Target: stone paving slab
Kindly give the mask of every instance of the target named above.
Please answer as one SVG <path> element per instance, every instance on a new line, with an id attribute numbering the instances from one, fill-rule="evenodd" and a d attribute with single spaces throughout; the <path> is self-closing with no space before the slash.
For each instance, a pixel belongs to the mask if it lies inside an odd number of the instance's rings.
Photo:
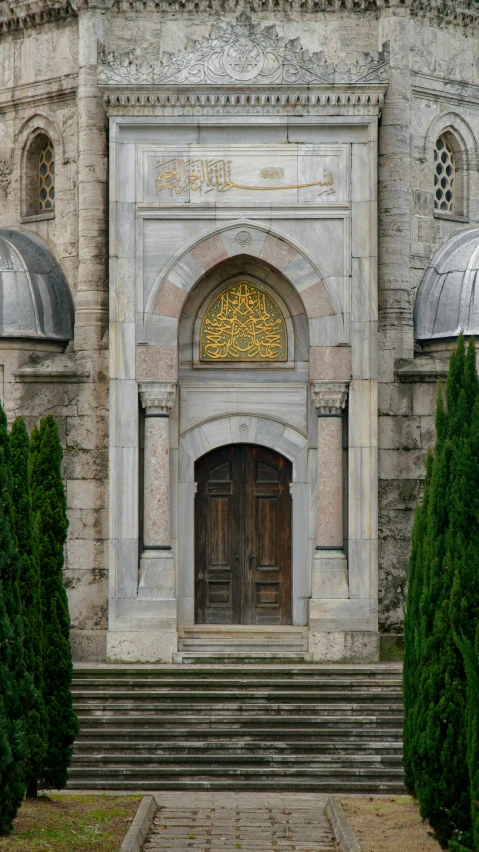
<path id="1" fill-rule="evenodd" d="M 331 826 L 325 812 L 327 797 L 313 794 L 190 792 L 184 793 L 160 792 L 154 794 L 159 806 L 151 831 L 143 847 L 143 852 L 228 852 L 269 852 L 338 852 Z"/>

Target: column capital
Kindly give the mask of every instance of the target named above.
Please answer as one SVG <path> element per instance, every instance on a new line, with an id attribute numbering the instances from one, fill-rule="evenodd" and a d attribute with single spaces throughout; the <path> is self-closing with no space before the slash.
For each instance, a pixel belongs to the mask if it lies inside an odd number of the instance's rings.
<path id="1" fill-rule="evenodd" d="M 139 392 L 142 405 L 147 414 L 161 414 L 168 417 L 170 411 L 174 404 L 176 396 L 176 382 L 165 382 L 159 381 L 157 382 L 139 383 Z"/>
<path id="2" fill-rule="evenodd" d="M 315 406 L 318 412 L 318 416 L 332 415 L 339 416 L 342 414 L 342 410 L 346 407 L 348 392 L 348 383 L 332 383 L 324 381 L 313 381 L 311 385 L 312 398 Z"/>

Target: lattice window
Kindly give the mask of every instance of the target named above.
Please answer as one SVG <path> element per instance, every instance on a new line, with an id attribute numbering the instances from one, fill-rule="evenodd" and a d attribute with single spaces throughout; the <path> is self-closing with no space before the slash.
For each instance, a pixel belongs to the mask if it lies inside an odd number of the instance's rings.
<path id="1" fill-rule="evenodd" d="M 54 150 L 51 141 L 48 140 L 39 153 L 39 185 L 38 208 L 39 212 L 53 210 L 54 206 L 55 186 L 55 171 Z"/>
<path id="2" fill-rule="evenodd" d="M 434 161 L 435 169 L 434 182 L 435 192 L 434 203 L 435 209 L 448 213 L 455 213 L 455 178 L 456 174 L 455 155 L 453 150 L 447 139 L 443 135 L 437 139 L 434 155 Z"/>

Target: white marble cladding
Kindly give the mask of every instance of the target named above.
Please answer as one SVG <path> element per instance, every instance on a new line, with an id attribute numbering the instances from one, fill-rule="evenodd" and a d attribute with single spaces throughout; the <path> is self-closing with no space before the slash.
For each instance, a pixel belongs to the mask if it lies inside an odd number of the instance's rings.
<path id="1" fill-rule="evenodd" d="M 332 204 L 349 200 L 349 178 L 348 145 L 322 146 L 304 144 L 262 145 L 200 145 L 191 143 L 173 145 L 152 149 L 140 149 L 138 158 L 140 173 L 138 181 L 142 189 L 142 201 L 178 204 L 197 204 L 280 203 Z"/>
<path id="2" fill-rule="evenodd" d="M 109 655 L 116 659 L 172 660 L 178 627 L 194 622 L 194 461 L 212 448 L 231 442 L 250 442 L 270 446 L 293 462 L 293 623 L 308 624 L 315 635 L 324 631 L 375 631 L 377 627 L 377 410 L 376 367 L 377 301 L 376 278 L 377 252 L 377 115 L 351 115 L 339 104 L 333 116 L 256 115 L 162 116 L 115 116 L 110 119 L 110 244 L 111 470 Z M 189 360 L 178 374 L 178 332 L 185 305 L 195 305 L 196 284 L 228 267 L 228 275 L 239 274 L 242 263 L 274 289 L 280 276 L 294 295 L 295 345 L 303 367 L 284 370 L 264 369 L 233 372 L 206 368 Z M 328 474 L 328 466 L 318 474 L 317 416 L 307 382 L 333 385 L 349 385 L 347 415 L 347 538 L 342 562 L 331 553 L 319 563 L 314 558 L 317 535 L 317 487 Z M 144 553 L 140 566 L 140 444 L 139 387 L 157 382 L 178 383 L 178 396 L 167 421 L 169 438 L 170 552 Z M 339 194 L 312 198 L 294 189 L 294 200 L 282 196 L 282 190 L 267 190 L 263 201 L 236 198 L 236 188 L 195 187 L 192 160 L 231 159 L 231 182 L 239 184 L 267 168 L 262 184 L 285 179 L 298 183 L 298 163 L 312 162 L 312 176 L 327 162 Z M 160 192 L 144 196 L 144 187 L 160 175 L 147 165 L 167 150 L 175 160 L 188 159 L 187 188 L 176 194 L 176 174 L 161 179 L 171 181 L 166 202 Z M 151 653 L 138 636 L 151 636 Z M 190 317 L 191 335 L 199 303 Z"/>
<path id="3" fill-rule="evenodd" d="M 185 383 L 181 384 L 180 415 L 180 432 L 184 433 L 208 419 L 213 419 L 231 414 L 259 415 L 289 425 L 306 435 L 307 429 L 308 411 L 307 386 L 281 383 L 262 383 L 237 384 L 233 387 L 221 384 L 201 383 Z"/>

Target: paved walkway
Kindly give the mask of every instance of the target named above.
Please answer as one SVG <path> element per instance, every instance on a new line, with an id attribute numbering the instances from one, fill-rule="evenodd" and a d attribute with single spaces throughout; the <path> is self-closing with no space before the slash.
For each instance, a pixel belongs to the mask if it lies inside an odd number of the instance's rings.
<path id="1" fill-rule="evenodd" d="M 200 792 L 156 793 L 160 807 L 155 818 L 151 833 L 144 846 L 144 852 L 159 852 L 165 850 L 176 852 L 235 852 L 240 849 L 244 852 L 329 852 L 336 852 L 337 848 L 325 811 L 326 796 L 311 794 L 287 794 Z"/>

